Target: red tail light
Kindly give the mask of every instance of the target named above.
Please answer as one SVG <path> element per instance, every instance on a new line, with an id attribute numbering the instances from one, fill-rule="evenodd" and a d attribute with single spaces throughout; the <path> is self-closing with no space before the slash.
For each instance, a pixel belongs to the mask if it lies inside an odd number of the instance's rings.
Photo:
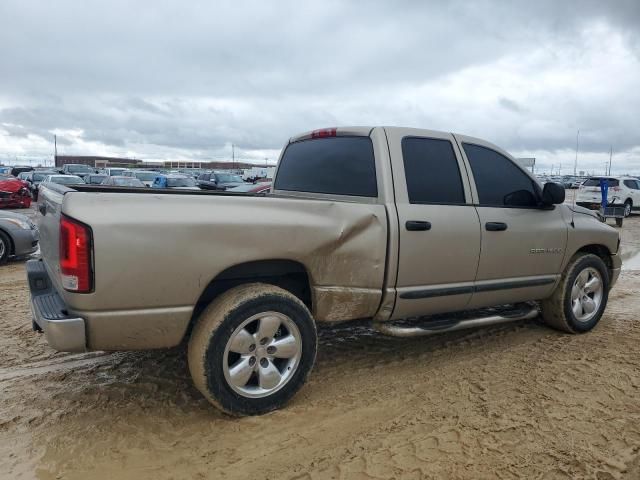
<path id="1" fill-rule="evenodd" d="M 613 187 L 612 190 L 616 192 L 620 191 L 622 189 L 619 187 Z"/>
<path id="2" fill-rule="evenodd" d="M 327 128 L 325 129 L 321 129 L 313 131 L 311 135 L 312 138 L 320 138 L 331 137 L 335 137 L 337 133 L 337 129 L 335 128 Z"/>
<path id="3" fill-rule="evenodd" d="M 89 227 L 79 222 L 68 217 L 62 216 L 60 226 L 60 235 L 59 242 L 60 250 L 59 259 L 62 278 L 62 285 L 66 290 L 81 293 L 87 293 L 93 291 L 92 256 L 92 235 Z"/>

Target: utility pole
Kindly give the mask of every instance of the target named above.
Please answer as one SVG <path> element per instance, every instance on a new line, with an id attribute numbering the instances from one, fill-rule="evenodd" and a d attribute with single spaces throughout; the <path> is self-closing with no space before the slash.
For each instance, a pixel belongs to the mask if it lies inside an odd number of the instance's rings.
<path id="1" fill-rule="evenodd" d="M 610 155 L 609 162 L 608 173 L 607 175 L 611 176 L 611 172 L 612 156 L 612 146 L 611 144 L 610 151 Z"/>
<path id="2" fill-rule="evenodd" d="M 577 175 L 578 171 L 578 152 L 580 137 L 580 129 L 578 129 L 578 133 L 576 133 L 576 160 L 573 165 L 573 174 L 574 178 Z"/>
<path id="3" fill-rule="evenodd" d="M 576 152 L 574 166 L 574 176 L 578 175 L 577 174 L 577 163 L 578 159 L 579 139 L 579 129 L 577 130 L 576 141 Z"/>
<path id="4" fill-rule="evenodd" d="M 57 135 L 54 134 L 54 167 L 58 166 L 57 165 Z"/>
<path id="5" fill-rule="evenodd" d="M 233 143 L 232 144 L 232 167 L 235 171 L 235 147 Z"/>

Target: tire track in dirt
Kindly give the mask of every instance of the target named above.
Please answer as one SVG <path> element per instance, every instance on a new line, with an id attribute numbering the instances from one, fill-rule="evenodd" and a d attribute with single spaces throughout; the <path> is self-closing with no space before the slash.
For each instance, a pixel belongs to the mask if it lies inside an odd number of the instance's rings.
<path id="1" fill-rule="evenodd" d="M 108 354 L 57 354 L 48 349 L 43 338 L 30 330 L 26 285 L 21 263 L 14 263 L 0 273 L 0 478 L 138 479 L 181 478 L 363 479 L 412 478 L 532 478 L 639 479 L 640 413 L 639 299 L 640 272 L 624 272 L 601 323 L 591 334 L 575 336 L 561 334 L 532 321 L 417 339 L 388 338 L 374 332 L 365 323 L 321 329 L 318 363 L 307 384 L 286 409 L 256 418 L 232 419 L 213 410 L 196 391 L 189 378 L 184 349 Z"/>

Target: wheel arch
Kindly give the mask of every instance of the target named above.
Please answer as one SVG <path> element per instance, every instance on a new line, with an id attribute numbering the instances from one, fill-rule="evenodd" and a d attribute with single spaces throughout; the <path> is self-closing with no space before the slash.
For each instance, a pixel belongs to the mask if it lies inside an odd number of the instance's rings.
<path id="1" fill-rule="evenodd" d="M 610 249 L 604 245 L 600 244 L 589 244 L 583 246 L 576 251 L 572 256 L 579 253 L 588 253 L 593 254 L 601 258 L 607 267 L 610 275 L 613 268 Z"/>
<path id="2" fill-rule="evenodd" d="M 282 259 L 265 259 L 267 260 L 252 261 L 240 263 L 227 268 L 215 276 L 204 289 L 196 302 L 192 316 L 190 328 L 203 311 L 213 300 L 226 291 L 239 285 L 256 282 L 274 285 L 290 292 L 302 301 L 311 312 L 313 310 L 310 275 L 304 265 L 297 261 Z"/>
<path id="3" fill-rule="evenodd" d="M 3 228 L 0 227 L 0 232 L 2 232 L 9 240 L 10 245 L 9 246 L 9 256 L 15 255 L 15 244 L 12 236 L 8 231 Z"/>

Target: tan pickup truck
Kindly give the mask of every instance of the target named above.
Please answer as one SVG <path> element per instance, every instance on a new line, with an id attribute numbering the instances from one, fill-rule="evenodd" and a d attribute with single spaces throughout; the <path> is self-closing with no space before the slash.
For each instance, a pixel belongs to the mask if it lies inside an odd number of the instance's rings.
<path id="1" fill-rule="evenodd" d="M 317 347 L 316 323 L 370 319 L 374 328 L 391 335 L 413 336 L 534 317 L 539 314 L 549 325 L 571 333 L 587 332 L 597 324 L 607 304 L 608 293 L 620 273 L 618 231 L 602 223 L 588 210 L 563 204 L 565 190 L 557 184 L 540 185 L 503 150 L 478 138 L 427 130 L 391 127 L 352 127 L 317 130 L 290 139 L 280 158 L 271 195 L 263 196 L 206 191 L 200 192 L 91 186 L 44 185 L 39 201 L 42 260 L 27 263 L 34 328 L 44 331 L 52 348 L 68 351 L 170 348 L 188 339 L 188 363 L 196 386 L 216 406 L 234 415 L 260 414 L 280 407 L 300 389 L 313 366 Z"/>

